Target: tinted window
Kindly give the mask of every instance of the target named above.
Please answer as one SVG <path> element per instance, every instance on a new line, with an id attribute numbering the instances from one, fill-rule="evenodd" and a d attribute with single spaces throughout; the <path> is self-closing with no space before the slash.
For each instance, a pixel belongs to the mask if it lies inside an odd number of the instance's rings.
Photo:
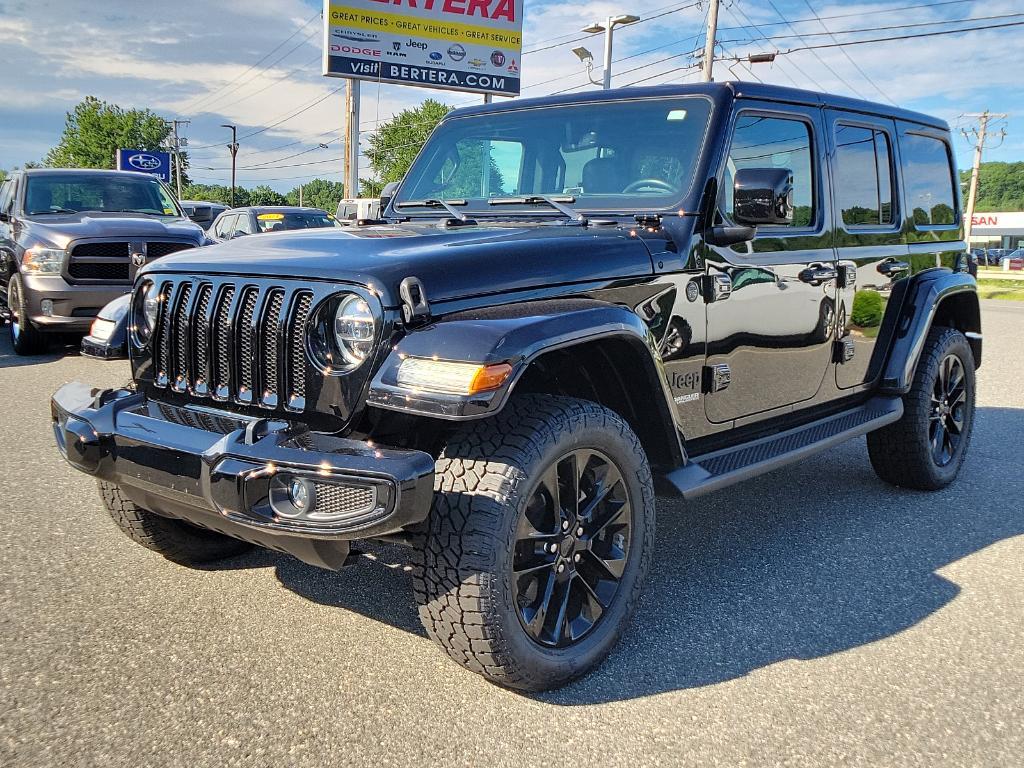
<path id="1" fill-rule="evenodd" d="M 793 227 L 807 227 L 814 223 L 815 187 L 811 157 L 811 141 L 810 126 L 801 120 L 746 114 L 741 114 L 736 123 L 724 176 L 722 207 L 728 217 L 732 218 L 733 202 L 732 181 L 736 171 L 745 168 L 783 168 L 792 171 L 794 178 L 794 204 Z"/>
<path id="2" fill-rule="evenodd" d="M 260 232 L 266 232 L 315 228 L 327 228 L 339 226 L 334 218 L 322 211 L 304 211 L 302 212 L 270 212 L 257 214 L 257 225 Z"/>
<path id="3" fill-rule="evenodd" d="M 901 138 L 901 150 L 904 180 L 909 205 L 915 225 L 950 225 L 956 223 L 956 197 L 954 192 L 952 166 L 948 149 L 945 142 L 934 137 L 908 133 Z"/>
<path id="4" fill-rule="evenodd" d="M 156 215 L 178 216 L 179 212 L 176 204 L 168 192 L 157 179 L 141 175 L 84 173 L 29 175 L 26 182 L 25 209 L 27 214 L 40 214 L 87 211 L 128 212 Z"/>
<path id="5" fill-rule="evenodd" d="M 863 127 L 838 124 L 836 128 L 837 165 L 836 172 L 836 194 L 843 222 L 848 226 L 868 226 L 889 225 L 895 223 L 892 199 L 891 149 L 887 135 L 881 131 Z"/>
<path id="6" fill-rule="evenodd" d="M 579 209 L 606 210 L 665 207 L 676 204 L 692 185 L 694 166 L 703 144 L 711 106 L 705 98 L 692 97 L 610 103 L 566 105 L 541 109 L 518 109 L 447 120 L 439 125 L 404 180 L 395 203 L 437 198 L 468 200 L 468 207 L 501 215 L 509 208 L 495 209 L 487 204 L 489 198 L 538 194 L 574 196 Z"/>

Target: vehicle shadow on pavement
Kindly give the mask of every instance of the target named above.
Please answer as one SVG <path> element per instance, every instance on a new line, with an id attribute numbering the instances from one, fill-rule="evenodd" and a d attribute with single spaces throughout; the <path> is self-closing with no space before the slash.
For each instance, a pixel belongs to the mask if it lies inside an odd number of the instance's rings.
<path id="1" fill-rule="evenodd" d="M 79 344 L 66 343 L 62 340 L 52 340 L 46 352 L 42 354 L 27 356 L 20 356 L 15 353 L 10 340 L 9 329 L 6 325 L 0 323 L 0 369 L 51 363 L 66 357 L 79 355 Z"/>
<path id="2" fill-rule="evenodd" d="M 996 450 L 987 446 L 1012 444 L 1024 430 L 1024 409 L 979 408 L 973 442 L 961 479 L 942 492 L 928 493 L 896 489 L 875 478 L 861 439 L 800 463 L 685 505 L 673 499 L 659 499 L 657 549 L 637 616 L 622 641 L 598 670 L 567 688 L 533 697 L 543 702 L 573 706 L 617 701 L 724 682 L 783 660 L 823 657 L 892 636 L 920 622 L 955 598 L 960 588 L 935 571 L 1007 537 L 1024 534 L 1020 502 L 1024 495 L 1024 477 L 1000 471 Z M 222 564 L 225 568 L 274 566 L 281 585 L 317 603 L 343 608 L 421 636 L 404 549 L 384 546 L 371 549 L 372 557 L 334 576 L 287 557 L 263 551 Z"/>

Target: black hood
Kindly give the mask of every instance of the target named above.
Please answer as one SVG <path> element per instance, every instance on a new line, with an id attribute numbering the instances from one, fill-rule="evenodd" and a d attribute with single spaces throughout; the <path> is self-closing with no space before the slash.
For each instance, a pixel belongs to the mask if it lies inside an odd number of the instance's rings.
<path id="1" fill-rule="evenodd" d="M 185 218 L 156 217 L 145 214 L 89 211 L 75 214 L 43 215 L 27 216 L 26 220 L 31 222 L 31 232 L 34 237 L 44 240 L 57 247 L 64 248 L 72 241 L 84 238 L 136 239 L 143 240 L 153 238 L 189 239 L 199 245 L 205 240 L 203 230 L 196 224 Z"/>
<path id="2" fill-rule="evenodd" d="M 352 283 L 376 289 L 387 306 L 397 306 L 398 286 L 405 277 L 414 276 L 422 280 L 429 301 L 441 301 L 477 295 L 582 281 L 603 281 L 652 273 L 650 251 L 629 230 L 614 226 L 583 227 L 560 224 L 499 224 L 442 228 L 433 224 L 408 223 L 399 225 L 282 232 L 239 238 L 226 243 L 163 258 L 144 271 L 243 275 L 300 278 Z"/>

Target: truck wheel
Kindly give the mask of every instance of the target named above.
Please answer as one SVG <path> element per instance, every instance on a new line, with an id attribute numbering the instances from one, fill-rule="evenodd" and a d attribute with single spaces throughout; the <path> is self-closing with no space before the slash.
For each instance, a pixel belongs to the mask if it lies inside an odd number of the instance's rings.
<path id="1" fill-rule="evenodd" d="M 10 314 L 10 336 L 12 347 L 17 355 L 26 356 L 42 353 L 47 348 L 46 339 L 42 333 L 35 328 L 28 317 L 27 306 L 19 274 L 11 277 L 8 287 L 8 296 L 7 301 Z"/>
<path id="2" fill-rule="evenodd" d="M 455 661 L 501 685 L 524 690 L 543 690 L 558 687 L 594 668 L 615 645 L 634 612 L 654 547 L 655 503 L 650 468 L 638 438 L 619 415 L 595 403 L 566 397 L 530 395 L 514 399 L 498 416 L 468 425 L 450 440 L 437 462 L 434 504 L 414 553 L 413 581 L 421 619 L 428 633 Z"/>
<path id="3" fill-rule="evenodd" d="M 253 545 L 218 533 L 193 526 L 183 521 L 166 518 L 137 506 L 126 496 L 118 485 L 101 481 L 98 483 L 101 500 L 116 524 L 128 538 L 145 547 L 161 554 L 168 559 L 181 564 L 195 564 L 208 562 L 241 554 L 251 549 Z"/>
<path id="4" fill-rule="evenodd" d="M 871 463 L 880 478 L 896 486 L 925 490 L 940 490 L 955 479 L 962 465 L 970 441 L 975 407 L 975 365 L 970 345 L 962 333 L 952 328 L 934 327 L 929 333 L 919 361 L 911 389 L 904 397 L 904 413 L 900 420 L 867 435 L 867 442 Z"/>

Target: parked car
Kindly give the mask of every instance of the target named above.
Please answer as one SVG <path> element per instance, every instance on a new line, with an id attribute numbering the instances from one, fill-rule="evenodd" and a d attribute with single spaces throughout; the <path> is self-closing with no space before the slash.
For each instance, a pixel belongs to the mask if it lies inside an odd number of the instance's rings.
<path id="1" fill-rule="evenodd" d="M 986 254 L 986 260 L 985 262 L 987 266 L 1000 266 L 1002 258 L 1010 252 L 1006 249 L 987 249 Z"/>
<path id="2" fill-rule="evenodd" d="M 255 206 L 231 209 L 220 214 L 210 229 L 210 236 L 219 243 L 247 235 L 290 230 L 332 228 L 340 226 L 335 218 L 327 212 L 317 208 L 282 206 Z"/>
<path id="3" fill-rule="evenodd" d="M 504 686 L 531 691 L 559 686 L 591 670 L 614 646 L 635 611 L 656 542 L 656 490 L 691 500 L 863 435 L 875 473 L 894 486 L 936 491 L 956 480 L 971 438 L 982 343 L 976 282 L 966 273 L 951 131 L 941 119 L 880 104 L 763 84 L 703 83 L 581 93 L 471 107 L 451 112 L 435 127 L 383 214 L 386 223 L 235 240 L 148 265 L 136 279 L 128 343 L 135 386 L 101 391 L 82 383 L 66 384 L 51 399 L 57 445 L 74 468 L 96 477 L 106 509 L 129 538 L 180 563 L 201 563 L 263 545 L 331 570 L 352 562 L 353 542 L 372 538 L 411 546 L 413 590 L 427 634 L 460 664 Z M 824 514 L 847 482 L 841 473 L 789 492 L 818 494 Z"/>
<path id="4" fill-rule="evenodd" d="M 228 206 L 214 202 L 183 200 L 178 202 L 183 211 L 190 219 L 198 224 L 205 230 L 209 230 L 217 216 L 230 208 Z"/>
<path id="5" fill-rule="evenodd" d="M 133 172 L 65 169 L 30 169 L 16 172 L 0 186 L 0 308 L 10 320 L 10 338 L 16 354 L 25 355 L 43 351 L 50 333 L 86 333 L 100 308 L 116 297 L 129 292 L 136 273 L 149 260 L 205 244 L 203 230 L 186 218 L 168 189 L 153 175 Z"/>
<path id="6" fill-rule="evenodd" d="M 1005 254 L 1000 260 L 1000 267 L 1004 262 L 1008 262 L 1010 270 L 1017 270 L 1024 269 L 1024 248 L 1022 248 Z"/>

